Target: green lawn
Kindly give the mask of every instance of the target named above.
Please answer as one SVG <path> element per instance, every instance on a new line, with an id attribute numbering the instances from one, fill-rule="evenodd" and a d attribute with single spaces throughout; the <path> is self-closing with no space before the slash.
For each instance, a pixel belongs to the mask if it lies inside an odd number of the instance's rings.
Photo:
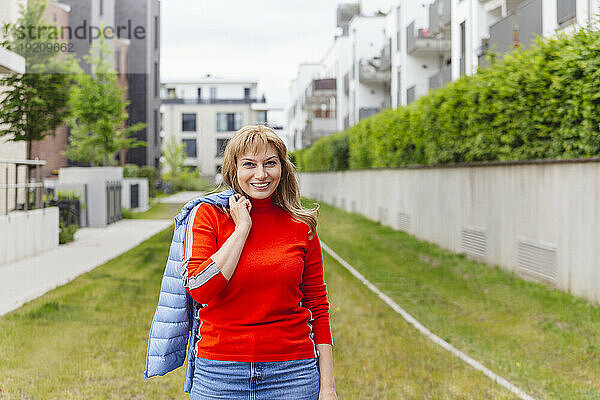
<path id="1" fill-rule="evenodd" d="M 156 202 L 158 203 L 153 204 L 149 209 L 143 212 L 136 212 L 124 211 L 124 217 L 128 219 L 173 219 L 179 212 L 184 204 L 166 203 L 160 203 Z"/>
<path id="2" fill-rule="evenodd" d="M 393 230 L 355 214 L 350 214 L 323 204 L 321 208 L 319 235 L 321 239 L 372 282 L 432 331 L 538 399 L 600 399 L 600 309 L 583 300 L 539 284 L 527 282 L 496 267 L 491 267 L 469 260 L 463 255 L 456 255 L 427 242 L 417 240 L 404 232 Z M 405 361 L 400 360 L 399 367 L 404 368 Z"/>

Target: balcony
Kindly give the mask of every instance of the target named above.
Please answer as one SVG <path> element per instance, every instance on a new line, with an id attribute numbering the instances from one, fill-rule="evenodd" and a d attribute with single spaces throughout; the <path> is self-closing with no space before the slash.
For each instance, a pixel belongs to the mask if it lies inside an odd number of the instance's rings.
<path id="1" fill-rule="evenodd" d="M 536 36 L 542 36 L 542 0 L 532 0 L 519 6 L 518 10 L 517 19 L 519 30 L 519 38 L 520 46 L 525 48 L 532 44 Z M 562 1 L 557 2 L 562 4 Z"/>
<path id="2" fill-rule="evenodd" d="M 501 57 L 505 53 L 514 49 L 518 38 L 518 32 L 516 24 L 516 18 L 514 14 L 510 14 L 490 26 L 490 37 L 488 43 L 489 50 Z"/>
<path id="3" fill-rule="evenodd" d="M 431 55 L 439 53 L 449 52 L 451 49 L 451 41 L 442 37 L 433 35 L 426 29 L 415 29 L 415 21 L 408 25 L 406 29 L 407 43 L 407 53 L 414 55 Z"/>
<path id="4" fill-rule="evenodd" d="M 380 112 L 382 108 L 374 107 L 367 107 L 363 108 L 359 108 L 359 119 L 361 120 L 365 118 L 367 118 Z"/>
<path id="5" fill-rule="evenodd" d="M 435 0 L 429 7 L 429 30 L 433 35 L 440 33 L 446 27 L 450 25 L 451 19 L 451 0 Z"/>
<path id="6" fill-rule="evenodd" d="M 429 78 L 429 89 L 434 89 L 443 87 L 448 83 L 452 81 L 452 70 L 451 65 L 444 65 L 438 73 Z"/>
<path id="7" fill-rule="evenodd" d="M 327 78 L 325 79 L 314 79 L 308 86 L 305 91 L 305 106 L 311 107 L 312 106 L 318 106 L 329 101 L 336 96 L 336 78 Z"/>
<path id="8" fill-rule="evenodd" d="M 262 103 L 266 103 L 265 98 L 257 99 L 253 98 L 233 99 L 211 99 L 189 98 L 162 98 L 161 101 L 162 104 L 243 104 Z"/>
<path id="9" fill-rule="evenodd" d="M 383 83 L 390 82 L 391 78 L 391 70 L 389 66 L 386 67 L 387 62 L 382 60 L 381 56 L 377 56 L 372 58 L 366 59 L 361 59 L 359 62 L 359 80 L 364 83 Z"/>

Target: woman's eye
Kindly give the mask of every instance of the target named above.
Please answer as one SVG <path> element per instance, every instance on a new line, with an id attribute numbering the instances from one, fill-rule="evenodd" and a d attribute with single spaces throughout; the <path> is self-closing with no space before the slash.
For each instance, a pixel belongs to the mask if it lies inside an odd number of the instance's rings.
<path id="1" fill-rule="evenodd" d="M 267 165 L 274 165 L 277 163 L 274 161 L 271 161 L 267 162 Z"/>
<path id="2" fill-rule="evenodd" d="M 249 162 L 247 162 L 242 165 L 248 167 L 250 166 L 253 166 L 253 164 Z"/>

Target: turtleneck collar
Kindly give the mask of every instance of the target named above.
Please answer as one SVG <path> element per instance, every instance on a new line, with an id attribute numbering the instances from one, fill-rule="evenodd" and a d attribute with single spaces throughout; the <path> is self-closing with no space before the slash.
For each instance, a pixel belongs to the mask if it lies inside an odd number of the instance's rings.
<path id="1" fill-rule="evenodd" d="M 267 210 L 274 207 L 273 200 L 273 195 L 272 195 L 267 198 L 263 199 L 255 199 L 250 197 L 251 205 L 252 203 L 252 210 Z"/>

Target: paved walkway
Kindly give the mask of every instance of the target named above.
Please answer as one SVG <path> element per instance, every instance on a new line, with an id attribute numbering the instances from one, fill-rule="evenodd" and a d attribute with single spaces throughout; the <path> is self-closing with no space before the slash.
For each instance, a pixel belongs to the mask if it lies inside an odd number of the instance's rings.
<path id="1" fill-rule="evenodd" d="M 135 247 L 145 240 L 171 225 L 172 220 L 122 220 L 103 228 L 81 228 L 75 235 L 75 241 L 47 252 L 6 265 L 0 266 L 0 316 L 18 308 L 25 303 L 38 297 L 49 291 L 70 281 L 78 276 Z"/>
<path id="2" fill-rule="evenodd" d="M 205 194 L 204 192 L 198 192 L 187 191 L 183 192 L 180 192 L 170 196 L 159 199 L 161 203 L 173 203 L 182 205 L 186 203 L 190 200 L 201 196 Z"/>

